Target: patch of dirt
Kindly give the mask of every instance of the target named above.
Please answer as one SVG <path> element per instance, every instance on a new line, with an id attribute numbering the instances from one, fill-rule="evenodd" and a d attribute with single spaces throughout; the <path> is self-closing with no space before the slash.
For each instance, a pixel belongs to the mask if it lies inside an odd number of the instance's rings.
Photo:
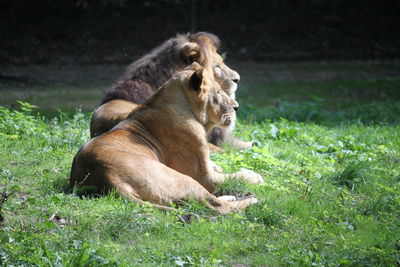
<path id="1" fill-rule="evenodd" d="M 6 65 L 0 65 L 0 85 L 12 82 L 24 85 L 35 84 L 53 85 L 92 86 L 109 86 L 123 73 L 128 64 L 100 64 L 96 65 L 30 65 L 26 66 Z"/>
<path id="2" fill-rule="evenodd" d="M 73 111 L 79 108 L 85 111 L 91 111 L 98 106 L 107 89 L 122 75 L 129 63 L 78 65 L 67 64 L 61 65 L 38 65 L 19 66 L 7 64 L 0 65 L 0 90 L 2 94 L 0 105 L 8 107 L 18 107 L 17 100 L 21 100 L 39 106 L 39 111 L 47 116 L 58 114 L 57 110 Z M 371 61 L 293 62 L 262 63 L 250 61 L 242 62 L 231 62 L 228 57 L 227 64 L 240 73 L 241 79 L 239 86 L 239 91 L 247 88 L 247 92 L 261 88 L 265 88 L 266 84 L 285 82 L 327 82 L 341 80 L 387 78 L 400 78 L 400 62 Z M 380 96 L 381 92 L 373 89 L 369 90 L 354 90 L 350 88 L 343 94 L 348 98 L 349 95 L 353 99 L 369 99 Z M 273 97 L 268 96 L 268 90 L 257 92 L 270 103 L 275 103 Z M 259 103 L 253 102 L 262 106 L 268 102 L 263 100 Z M 302 95 L 296 94 L 296 100 L 303 99 Z M 247 93 L 242 90 L 242 98 Z M 244 103 L 247 99 L 241 98 Z"/>
<path id="3" fill-rule="evenodd" d="M 238 71 L 241 76 L 241 81 L 249 86 L 266 82 L 299 81 L 313 82 L 326 81 L 341 79 L 367 78 L 396 77 L 400 76 L 400 62 L 386 63 L 383 61 L 351 61 L 347 62 L 335 61 L 330 62 L 320 61 L 314 62 L 298 62 L 276 63 L 241 62 L 234 63 L 229 66 Z"/>
<path id="4" fill-rule="evenodd" d="M 333 62 L 312 62 L 278 63 L 236 62 L 230 63 L 229 59 L 227 64 L 238 71 L 243 81 L 249 84 L 256 84 L 265 81 L 269 82 L 290 81 L 324 81 L 347 77 L 356 78 L 400 77 L 400 68 L 395 68 L 399 63 L 391 63 L 367 61 Z M 0 85 L 9 82 L 14 82 L 24 84 L 36 83 L 54 85 L 89 86 L 109 86 L 119 78 L 124 72 L 129 63 L 128 63 L 101 64 L 83 65 L 30 65 L 26 66 L 6 65 L 0 65 Z"/>

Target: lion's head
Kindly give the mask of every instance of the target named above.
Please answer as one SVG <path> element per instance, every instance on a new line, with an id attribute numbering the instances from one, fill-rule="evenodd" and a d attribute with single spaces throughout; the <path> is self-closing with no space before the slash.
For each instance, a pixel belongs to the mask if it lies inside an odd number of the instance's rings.
<path id="1" fill-rule="evenodd" d="M 235 99 L 235 93 L 237 89 L 238 82 L 240 81 L 240 75 L 235 71 L 227 66 L 224 62 L 222 56 L 217 52 L 220 47 L 220 41 L 217 36 L 209 33 L 203 32 L 198 33 L 189 35 L 188 38 L 193 45 L 193 49 L 196 49 L 197 45 L 199 48 L 198 58 L 193 60 L 189 63 L 197 62 L 201 65 L 209 69 L 213 73 L 215 80 L 219 83 L 222 90 L 228 94 L 231 98 Z"/>
<path id="2" fill-rule="evenodd" d="M 231 97 L 234 98 L 237 87 L 240 77 L 238 73 L 227 66 L 218 52 L 220 45 L 220 41 L 218 37 L 213 34 L 205 32 L 199 32 L 194 34 L 177 35 L 177 36 L 168 40 L 131 64 L 128 68 L 125 74 L 107 93 L 102 102 L 102 104 L 115 99 L 124 99 L 138 104 L 143 103 L 167 81 L 176 73 L 183 70 L 187 66 L 196 62 L 213 73 L 215 80 L 219 83 L 221 88 Z"/>
<path id="3" fill-rule="evenodd" d="M 185 95 L 189 103 L 190 108 L 197 119 L 205 126 L 207 130 L 217 126 L 228 127 L 235 123 L 236 115 L 236 111 L 239 105 L 235 100 L 230 97 L 221 89 L 221 85 L 215 80 L 213 73 L 211 73 L 205 68 L 196 63 L 194 63 L 186 69 L 189 70 L 194 71 L 188 80 L 188 86 L 184 88 Z"/>

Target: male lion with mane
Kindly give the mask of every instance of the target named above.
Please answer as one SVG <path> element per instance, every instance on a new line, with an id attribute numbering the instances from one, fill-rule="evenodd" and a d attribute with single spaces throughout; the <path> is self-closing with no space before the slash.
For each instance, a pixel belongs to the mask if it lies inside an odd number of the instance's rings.
<path id="1" fill-rule="evenodd" d="M 225 92 L 233 99 L 235 99 L 235 93 L 240 77 L 238 73 L 227 66 L 217 51 L 220 45 L 220 41 L 217 36 L 210 33 L 200 32 L 195 34 L 179 35 L 168 40 L 130 65 L 123 77 L 110 88 L 103 99 L 102 104 L 94 113 L 90 126 L 91 137 L 99 136 L 109 130 L 121 121 L 125 119 L 128 115 L 138 104 L 142 104 L 152 95 L 175 73 L 182 70 L 191 63 L 196 62 L 212 71 L 215 78 Z M 224 128 L 210 129 L 208 140 L 215 145 L 220 146 L 224 141 L 240 149 L 250 147 L 252 143 L 241 141 L 233 137 L 230 133 L 234 127 L 234 122 L 228 131 Z"/>
<path id="2" fill-rule="evenodd" d="M 95 186 L 98 193 L 110 192 L 113 188 L 120 194 L 137 203 L 152 205 L 162 209 L 173 209 L 164 205 L 173 202 L 192 199 L 205 203 L 209 208 L 223 214 L 236 210 L 242 210 L 252 204 L 256 203 L 257 199 L 253 197 L 241 200 L 237 200 L 230 196 L 217 197 L 211 194 L 216 185 L 233 176 L 252 183 L 263 183 L 262 177 L 251 170 L 243 170 L 230 175 L 217 172 L 209 158 L 209 149 L 207 144 L 206 133 L 212 126 L 229 127 L 235 119 L 235 109 L 238 104 L 223 91 L 210 73 L 198 64 L 194 63 L 186 69 L 176 74 L 155 94 L 143 104 L 138 106 L 129 116 L 110 131 L 87 142 L 78 152 L 73 161 L 70 177 L 70 186 Z"/>

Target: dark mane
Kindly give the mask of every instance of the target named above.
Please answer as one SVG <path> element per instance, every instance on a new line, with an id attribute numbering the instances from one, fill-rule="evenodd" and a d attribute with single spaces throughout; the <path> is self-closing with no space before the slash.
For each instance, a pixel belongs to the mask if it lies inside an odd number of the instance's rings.
<path id="1" fill-rule="evenodd" d="M 125 73 L 108 91 L 102 101 L 103 104 L 114 99 L 124 99 L 139 104 L 143 103 L 162 85 L 175 73 L 182 70 L 195 61 L 207 68 L 211 67 L 210 64 L 212 57 L 212 52 L 214 52 L 220 47 L 220 41 L 218 37 L 213 34 L 205 32 L 200 32 L 193 34 L 178 35 L 166 41 L 154 49 L 149 53 L 143 56 L 129 65 Z M 197 43 L 199 50 L 199 55 L 195 59 L 191 57 L 185 58 L 182 52 L 182 47 L 189 42 Z"/>

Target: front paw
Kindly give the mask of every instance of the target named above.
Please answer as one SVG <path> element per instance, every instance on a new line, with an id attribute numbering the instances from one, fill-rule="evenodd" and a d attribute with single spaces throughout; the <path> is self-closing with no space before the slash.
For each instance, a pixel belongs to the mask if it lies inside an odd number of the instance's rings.
<path id="1" fill-rule="evenodd" d="M 255 184 L 260 184 L 264 183 L 264 181 L 261 175 L 258 174 L 253 171 L 245 169 L 241 169 L 239 172 L 235 173 L 235 176 L 244 181 Z"/>
<path id="2" fill-rule="evenodd" d="M 208 144 L 209 150 L 213 152 L 222 153 L 226 152 L 225 151 L 224 149 L 217 146 L 213 144 L 209 143 Z"/>
<path id="3" fill-rule="evenodd" d="M 217 165 L 212 161 L 210 161 L 210 164 L 213 170 L 218 173 L 223 173 L 223 169 L 219 166 Z"/>
<path id="4" fill-rule="evenodd" d="M 234 196 L 230 195 L 225 195 L 217 197 L 217 199 L 229 202 L 235 201 L 238 199 Z"/>
<path id="5" fill-rule="evenodd" d="M 243 149 L 247 149 L 253 146 L 254 144 L 255 143 L 251 141 L 249 142 L 237 140 L 235 144 L 233 145 L 237 148 L 241 150 Z"/>

